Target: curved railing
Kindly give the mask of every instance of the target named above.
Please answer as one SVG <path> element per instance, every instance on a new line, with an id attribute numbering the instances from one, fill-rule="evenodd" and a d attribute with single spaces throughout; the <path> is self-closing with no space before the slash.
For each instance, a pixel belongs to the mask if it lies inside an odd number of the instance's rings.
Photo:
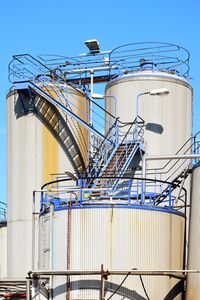
<path id="1" fill-rule="evenodd" d="M 151 69 L 168 72 L 181 76 L 188 78 L 190 69 L 189 64 L 190 55 L 188 51 L 184 48 L 177 45 L 167 43 L 159 42 L 142 42 L 140 43 L 135 43 L 127 44 L 117 47 L 111 51 L 109 55 L 110 67 L 110 76 L 115 75 L 114 66 L 118 68 L 119 72 L 128 73 L 139 70 L 146 70 Z"/>
<path id="2" fill-rule="evenodd" d="M 34 64 L 40 66 L 42 73 L 46 70 L 51 71 L 51 75 L 68 82 L 85 85 L 91 82 L 91 72 L 95 72 L 95 77 L 96 82 L 106 82 L 120 75 L 141 70 L 145 70 L 152 69 L 172 73 L 189 79 L 189 65 L 190 55 L 188 51 L 184 48 L 174 44 L 159 42 L 141 42 L 122 45 L 117 47 L 112 50 L 99 52 L 94 55 L 88 54 L 82 54 L 75 57 L 71 57 L 56 55 L 41 55 L 37 57 L 37 59 L 27 54 L 17 55 L 13 56 L 14 60 L 9 64 L 9 78 L 12 83 L 13 81 L 13 75 L 16 80 L 30 75 L 26 67 L 21 68 L 20 64 L 23 62 L 24 57 L 28 58 L 30 65 L 34 60 Z M 32 77 L 35 72 L 34 67 L 32 73 Z"/>
<path id="3" fill-rule="evenodd" d="M 88 207 L 103 205 L 108 205 L 124 207 L 129 207 L 140 206 L 144 208 L 156 208 L 158 205 L 155 201 L 159 194 L 153 190 L 164 183 L 171 187 L 172 183 L 170 182 L 157 181 L 153 179 L 147 179 L 132 177 L 124 177 L 123 180 L 128 182 L 126 189 L 121 188 L 113 192 L 109 186 L 100 189 L 96 188 L 88 188 L 87 185 L 89 178 L 83 178 L 78 180 L 76 185 L 72 182 L 70 178 L 58 179 L 43 186 L 43 190 L 41 193 L 41 213 L 45 212 L 52 203 L 55 209 L 66 209 L 70 206 L 75 208 Z M 166 197 L 158 206 L 167 211 L 175 212 L 180 210 L 180 204 L 177 208 L 175 202 L 176 198 L 173 194 L 173 190 L 166 195 Z M 142 188 L 144 179 L 150 191 L 145 192 L 145 201 L 142 200 Z M 181 199 L 183 202 L 182 208 L 185 208 L 186 200 Z M 108 181 L 112 178 L 117 179 L 117 177 L 107 177 Z"/>

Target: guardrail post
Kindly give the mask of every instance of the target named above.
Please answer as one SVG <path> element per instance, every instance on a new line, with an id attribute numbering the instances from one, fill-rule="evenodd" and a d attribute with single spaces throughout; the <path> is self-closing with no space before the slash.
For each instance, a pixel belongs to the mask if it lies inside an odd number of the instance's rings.
<path id="1" fill-rule="evenodd" d="M 172 191 L 172 186 L 170 182 L 169 187 L 169 206 L 170 210 L 172 206 L 172 201 L 171 197 Z"/>
<path id="2" fill-rule="evenodd" d="M 30 283 L 31 279 L 30 278 L 26 278 L 26 300 L 30 300 L 31 298 Z"/>
<path id="3" fill-rule="evenodd" d="M 82 200 L 83 192 L 83 180 L 81 177 L 80 182 L 80 205 L 82 205 L 82 204 L 83 198 Z"/>
<path id="4" fill-rule="evenodd" d="M 129 179 L 128 182 L 128 205 L 130 205 L 131 201 L 131 179 Z"/>
<path id="5" fill-rule="evenodd" d="M 40 211 L 42 211 L 43 205 L 43 200 L 44 194 L 42 190 L 40 198 Z"/>
<path id="6" fill-rule="evenodd" d="M 104 295 L 105 291 L 105 277 L 103 268 L 103 264 L 101 264 L 101 278 L 100 293 L 99 298 L 100 300 L 104 300 L 105 299 Z"/>

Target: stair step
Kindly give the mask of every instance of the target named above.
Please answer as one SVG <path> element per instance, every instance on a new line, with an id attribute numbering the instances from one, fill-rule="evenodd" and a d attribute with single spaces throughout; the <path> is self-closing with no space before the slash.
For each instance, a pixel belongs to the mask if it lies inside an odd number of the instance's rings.
<path id="1" fill-rule="evenodd" d="M 57 117 L 57 113 L 55 112 L 54 111 L 50 119 L 49 120 L 50 124 L 51 123 L 55 116 L 56 117 Z M 57 120 L 56 122 L 58 122 L 58 117 Z"/>
<path id="2" fill-rule="evenodd" d="M 68 134 L 67 136 L 63 141 L 63 143 L 66 143 L 69 139 L 70 141 L 70 136 Z"/>
<path id="3" fill-rule="evenodd" d="M 79 155 L 77 154 L 71 158 L 74 160 L 75 160 L 80 157 L 79 156 Z"/>
<path id="4" fill-rule="evenodd" d="M 74 144 L 70 144 L 72 145 L 68 148 L 68 151 L 72 151 L 70 150 L 73 149 L 75 145 Z"/>

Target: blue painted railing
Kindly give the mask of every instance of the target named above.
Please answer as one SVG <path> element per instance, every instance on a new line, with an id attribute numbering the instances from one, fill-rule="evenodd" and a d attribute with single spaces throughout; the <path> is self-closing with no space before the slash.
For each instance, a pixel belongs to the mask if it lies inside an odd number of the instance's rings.
<path id="1" fill-rule="evenodd" d="M 142 202 L 142 179 L 126 179 L 126 184 L 124 188 L 125 189 L 121 188 L 113 192 L 109 187 L 100 189 L 94 188 L 86 188 L 86 179 L 79 180 L 79 181 L 77 186 L 68 186 L 61 184 L 58 186 L 52 185 L 49 189 L 41 193 L 41 212 L 45 210 L 51 204 L 53 204 L 55 208 L 65 208 L 71 204 L 72 206 L 77 207 L 89 207 L 99 204 L 106 205 L 110 204 L 114 205 L 131 206 L 135 205 L 150 206 L 155 206 L 155 201 L 159 194 L 158 192 L 162 183 L 151 180 L 146 180 L 146 186 L 148 190 L 145 194 L 145 202 Z M 175 198 L 172 194 L 170 187 L 171 184 L 169 182 L 169 193 L 167 194 L 165 199 L 159 207 L 164 207 L 170 210 L 174 210 L 174 204 Z"/>

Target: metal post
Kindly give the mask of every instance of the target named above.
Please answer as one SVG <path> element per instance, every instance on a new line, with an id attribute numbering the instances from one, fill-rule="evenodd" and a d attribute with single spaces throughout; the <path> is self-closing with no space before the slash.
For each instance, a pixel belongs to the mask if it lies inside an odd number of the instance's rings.
<path id="1" fill-rule="evenodd" d="M 32 299 L 36 299 L 37 300 L 39 297 L 39 277 L 35 275 L 34 275 L 32 279 Z"/>
<path id="2" fill-rule="evenodd" d="M 172 204 L 172 186 L 170 182 L 169 187 L 169 207 L 171 210 Z"/>
<path id="3" fill-rule="evenodd" d="M 144 93 L 139 93 L 136 97 L 136 125 L 135 123 L 136 127 L 136 135 L 138 133 L 138 129 L 139 115 L 139 97 L 143 95 L 150 94 L 150 92 L 142 92 Z"/>
<path id="4" fill-rule="evenodd" d="M 143 157 L 142 162 L 142 198 L 141 196 L 142 200 L 143 205 L 145 202 L 146 182 L 146 161 L 145 157 Z"/>
<path id="5" fill-rule="evenodd" d="M 138 104 L 139 98 L 141 94 L 138 94 L 136 98 L 136 125 L 135 123 L 136 132 L 137 134 L 138 124 Z"/>
<path id="6" fill-rule="evenodd" d="M 30 281 L 31 279 L 30 278 L 26 278 L 26 300 L 30 300 L 31 298 L 30 285 Z"/>
<path id="7" fill-rule="evenodd" d="M 104 296 L 105 286 L 104 275 L 103 264 L 101 264 L 101 279 L 100 294 L 100 300 L 104 300 L 105 299 Z"/>
<path id="8" fill-rule="evenodd" d="M 72 198 L 72 193 L 70 193 L 70 200 L 68 210 L 67 227 L 67 270 L 70 270 L 71 262 L 71 214 Z M 70 277 L 68 274 L 67 279 L 67 300 L 70 300 Z"/>
<path id="9" fill-rule="evenodd" d="M 91 75 L 91 79 L 90 94 L 90 95 L 92 99 L 93 91 L 93 83 L 94 75 L 94 71 L 92 68 L 90 73 Z M 93 114 L 92 110 L 93 110 L 92 102 L 90 100 L 90 125 L 94 124 L 93 123 L 92 118 L 93 118 Z"/>
<path id="10" fill-rule="evenodd" d="M 50 245 L 50 254 L 49 261 L 50 267 L 53 271 L 53 204 L 50 204 L 50 243 L 49 241 Z M 53 276 L 54 275 L 50 276 L 50 299 L 53 299 Z"/>
<path id="11" fill-rule="evenodd" d="M 81 177 L 80 182 L 81 186 L 80 191 L 80 205 L 82 205 L 83 199 L 83 180 Z"/>
<path id="12" fill-rule="evenodd" d="M 33 191 L 33 196 L 32 211 L 32 270 L 36 269 L 35 268 L 35 197 L 36 191 Z"/>
<path id="13" fill-rule="evenodd" d="M 131 179 L 129 179 L 128 182 L 128 205 L 132 204 L 131 203 Z"/>

